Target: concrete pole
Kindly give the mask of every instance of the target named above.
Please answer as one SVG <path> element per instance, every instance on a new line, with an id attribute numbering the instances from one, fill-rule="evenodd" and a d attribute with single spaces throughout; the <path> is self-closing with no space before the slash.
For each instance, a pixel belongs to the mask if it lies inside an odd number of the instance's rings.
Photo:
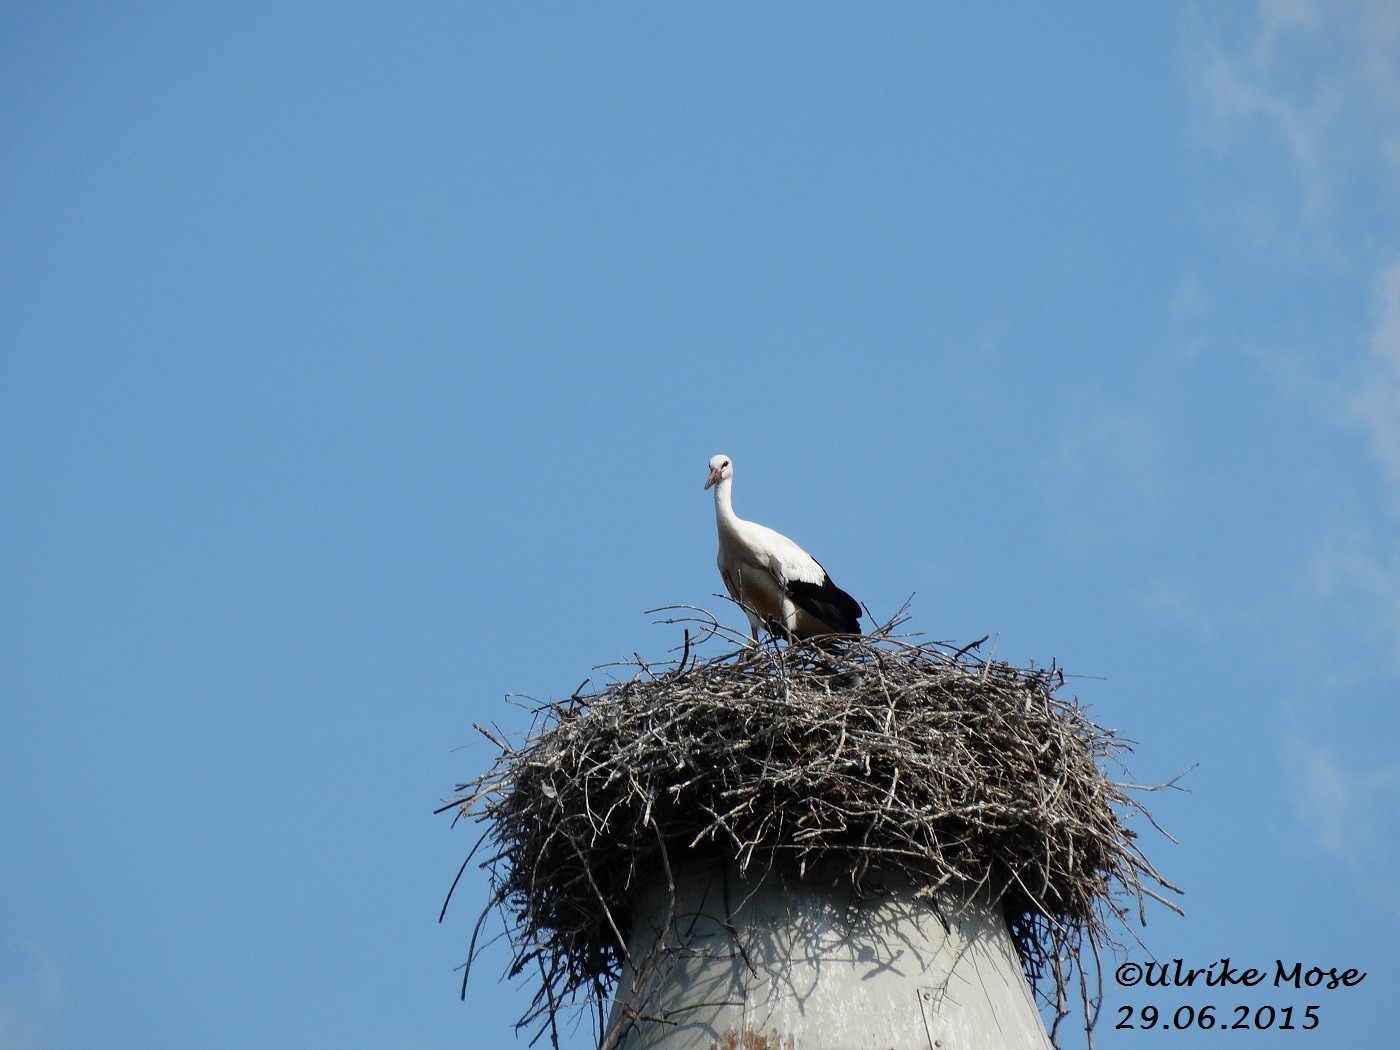
<path id="1" fill-rule="evenodd" d="M 622 974 L 603 1046 L 604 1050 L 1050 1050 L 1051 1046 L 999 909 L 984 901 L 941 892 L 935 905 L 898 883 L 856 902 L 851 891 L 804 882 L 788 884 L 774 875 L 749 883 L 721 867 L 677 873 L 674 905 L 665 882 L 644 890 L 635 907 L 630 966 Z M 638 1014 L 662 1020 L 636 1020 Z"/>

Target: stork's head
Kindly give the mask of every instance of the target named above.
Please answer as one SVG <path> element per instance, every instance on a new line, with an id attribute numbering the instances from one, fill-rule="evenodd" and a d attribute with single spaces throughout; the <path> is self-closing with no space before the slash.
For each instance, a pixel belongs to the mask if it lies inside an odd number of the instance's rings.
<path id="1" fill-rule="evenodd" d="M 707 489 L 720 482 L 732 478 L 733 474 L 733 466 L 731 458 L 724 454 L 718 454 L 709 459 L 709 474 L 703 488 Z"/>

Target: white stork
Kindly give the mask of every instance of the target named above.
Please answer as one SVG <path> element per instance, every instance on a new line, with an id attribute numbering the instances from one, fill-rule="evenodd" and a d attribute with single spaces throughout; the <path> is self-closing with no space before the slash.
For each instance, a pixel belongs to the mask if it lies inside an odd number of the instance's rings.
<path id="1" fill-rule="evenodd" d="M 734 464 L 729 456 L 720 453 L 709 460 L 709 473 L 704 488 L 715 487 L 715 505 L 719 543 L 717 565 L 730 596 L 747 614 L 755 643 L 760 627 L 798 639 L 833 633 L 859 634 L 860 607 L 855 599 L 835 585 L 821 565 L 792 540 L 767 527 L 735 516 L 730 498 Z"/>

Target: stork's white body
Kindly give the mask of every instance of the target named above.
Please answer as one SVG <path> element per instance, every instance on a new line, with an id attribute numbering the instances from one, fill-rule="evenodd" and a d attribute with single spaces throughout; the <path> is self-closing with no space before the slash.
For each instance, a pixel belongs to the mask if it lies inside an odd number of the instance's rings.
<path id="1" fill-rule="evenodd" d="M 730 596 L 745 611 L 755 641 L 761 627 L 798 639 L 833 633 L 859 633 L 860 604 L 833 583 L 822 566 L 791 539 L 765 526 L 738 517 L 732 507 L 732 461 L 724 454 L 712 457 L 706 488 L 713 486 L 719 544 L 717 566 Z"/>

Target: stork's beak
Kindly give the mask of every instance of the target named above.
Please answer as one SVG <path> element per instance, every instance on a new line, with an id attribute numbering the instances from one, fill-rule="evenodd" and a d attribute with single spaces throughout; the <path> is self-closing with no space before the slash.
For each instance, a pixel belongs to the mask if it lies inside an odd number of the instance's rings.
<path id="1" fill-rule="evenodd" d="M 704 485 L 704 490 L 708 490 L 713 485 L 717 483 L 721 480 L 721 475 L 719 469 L 711 469 Z"/>

